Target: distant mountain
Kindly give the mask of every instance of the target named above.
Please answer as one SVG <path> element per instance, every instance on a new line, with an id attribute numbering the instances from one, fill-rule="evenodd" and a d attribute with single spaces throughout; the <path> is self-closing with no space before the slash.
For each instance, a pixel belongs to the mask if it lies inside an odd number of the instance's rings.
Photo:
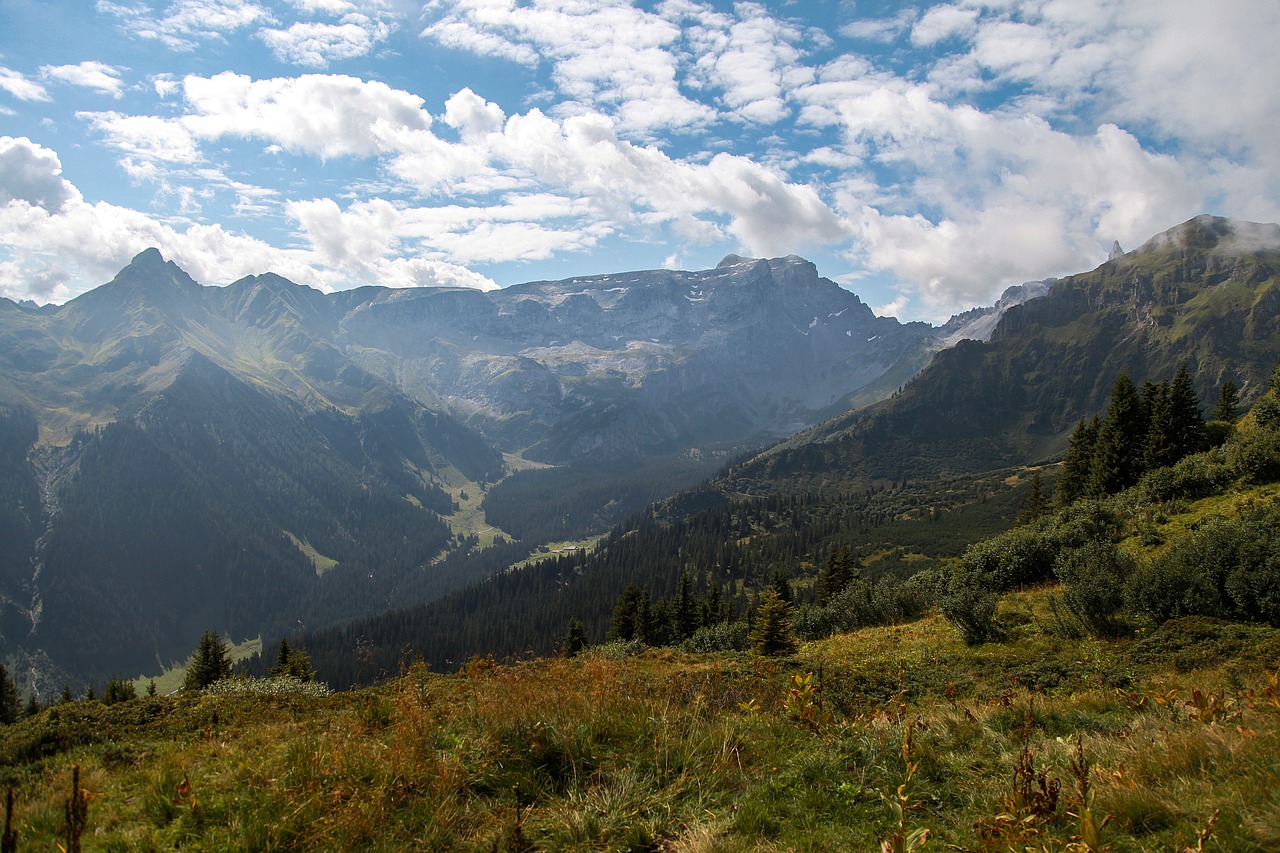
<path id="1" fill-rule="evenodd" d="M 1000 318 L 987 342 L 963 341 L 940 353 L 902 392 L 878 405 L 841 416 L 788 439 L 733 471 L 731 491 L 819 486 L 823 482 L 874 481 L 988 470 L 1047 458 L 1062 450 L 1076 420 L 1104 410 L 1114 380 L 1124 370 L 1136 384 L 1168 378 L 1186 361 L 1205 409 L 1211 407 L 1223 382 L 1231 379 L 1247 402 L 1263 389 L 1280 353 L 1280 227 L 1200 216 L 1157 236 L 1135 250 L 1116 255 L 1097 269 L 1053 282 L 1047 293 L 1010 308 Z"/>
<path id="2" fill-rule="evenodd" d="M 442 668 L 477 654 L 550 653 L 571 617 L 586 624 L 594 640 L 603 637 L 619 594 L 631 582 L 655 597 L 672 597 L 687 572 L 701 595 L 712 587 L 741 609 L 744 589 L 764 587 L 775 570 L 811 578 L 828 557 L 846 544 L 867 561 L 866 572 L 907 574 L 936 559 L 959 555 L 967 544 L 1009 527 L 1028 488 L 1020 467 L 1053 460 L 1078 419 L 1104 411 L 1116 376 L 1125 370 L 1136 383 L 1168 379 L 1186 361 L 1206 410 L 1215 402 L 1221 382 L 1234 381 L 1246 406 L 1263 391 L 1280 354 L 1280 227 L 1199 216 L 1088 272 L 1052 282 L 1046 292 L 1007 309 L 988 341 L 964 339 L 940 353 L 905 389 L 877 405 L 842 415 L 733 465 L 698 487 L 659 502 L 611 531 L 593 552 L 567 554 L 497 577 L 427 605 L 365 619 L 305 637 L 323 667 L 343 684 L 366 679 L 379 668 L 353 662 L 346 651 L 360 638 L 374 638 L 368 655 L 387 671 L 408 647 Z M 980 311 L 954 319 L 952 330 L 979 329 L 990 315 Z"/>
<path id="3" fill-rule="evenodd" d="M 327 295 L 268 273 L 221 287 L 202 286 L 152 248 L 140 254 L 110 282 L 60 307 L 0 301 L 0 567 L 0 653 L 33 655 L 41 671 L 91 675 L 150 670 L 181 657 L 210 626 L 238 637 L 316 626 L 432 597 L 500 567 L 454 560 L 485 538 L 502 537 L 485 511 L 531 540 L 616 521 L 651 500 L 706 475 L 726 451 L 776 439 L 858 403 L 880 399 L 914 375 L 936 347 L 931 326 L 880 317 L 801 258 L 750 260 L 730 256 L 714 271 L 651 271 L 520 285 L 500 291 L 363 289 Z M 531 469 L 510 478 L 512 464 Z"/>

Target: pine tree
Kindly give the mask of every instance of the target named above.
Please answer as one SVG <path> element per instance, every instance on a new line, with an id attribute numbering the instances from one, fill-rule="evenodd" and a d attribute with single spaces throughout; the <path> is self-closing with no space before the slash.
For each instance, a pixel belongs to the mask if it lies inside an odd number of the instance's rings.
<path id="1" fill-rule="evenodd" d="M 19 694 L 15 682 L 3 664 L 0 664 L 0 724 L 12 724 L 18 720 L 21 712 L 21 704 Z"/>
<path id="2" fill-rule="evenodd" d="M 582 622 L 574 618 L 569 621 L 566 632 L 561 644 L 562 653 L 567 658 L 575 657 L 588 645 L 585 628 Z"/>
<path id="3" fill-rule="evenodd" d="M 687 571 L 681 575 L 673 616 L 675 635 L 676 641 L 682 641 L 691 636 L 700 626 L 699 609 L 692 590 L 692 582 Z"/>
<path id="4" fill-rule="evenodd" d="M 1032 524 L 1040 520 L 1048 511 L 1048 503 L 1044 494 L 1042 473 L 1037 469 L 1031 477 L 1028 494 L 1021 506 L 1017 520 L 1018 525 Z"/>
<path id="5" fill-rule="evenodd" d="M 1234 383 L 1228 379 L 1222 385 L 1220 389 L 1219 398 L 1212 415 L 1213 420 L 1234 424 L 1238 417 L 1239 398 L 1237 389 Z"/>
<path id="6" fill-rule="evenodd" d="M 278 648 L 276 662 L 269 671 L 270 675 L 294 678 L 306 681 L 312 680 L 315 675 L 309 654 L 298 645 L 290 646 L 285 638 L 282 638 Z"/>
<path id="7" fill-rule="evenodd" d="M 1099 430 L 1091 462 L 1089 485 L 1086 490 L 1087 496 L 1100 497 L 1118 492 L 1136 483 L 1142 472 L 1146 433 L 1141 400 L 1136 389 L 1126 373 L 1121 373 L 1114 386 L 1107 414 Z"/>
<path id="8" fill-rule="evenodd" d="M 23 716 L 27 718 L 35 716 L 43 709 L 36 692 L 31 692 L 28 697 Z"/>
<path id="9" fill-rule="evenodd" d="M 641 594 L 638 586 L 633 582 L 628 585 L 620 596 L 616 604 L 612 615 L 609 636 L 611 640 L 629 641 L 637 638 L 640 623 L 639 610 Z"/>
<path id="10" fill-rule="evenodd" d="M 791 604 L 780 597 L 776 589 L 771 587 L 763 593 L 750 634 L 751 647 L 757 654 L 768 656 L 786 655 L 795 651 L 797 646 L 791 615 Z"/>
<path id="11" fill-rule="evenodd" d="M 220 680 L 230 677 L 232 670 L 229 647 L 216 630 L 209 630 L 203 634 L 189 662 L 182 687 L 183 691 L 200 690 Z"/>
<path id="12" fill-rule="evenodd" d="M 825 604 L 847 588 L 851 582 L 859 576 L 858 568 L 848 545 L 843 545 L 838 549 L 834 549 L 829 553 L 827 561 L 819 578 L 819 604 Z"/>
<path id="13" fill-rule="evenodd" d="M 1067 506 L 1085 495 L 1090 479 L 1093 453 L 1100 427 L 1100 420 L 1095 416 L 1089 420 L 1081 419 L 1077 424 L 1069 441 L 1068 451 L 1064 457 L 1057 482 L 1056 502 L 1059 507 Z"/>
<path id="14" fill-rule="evenodd" d="M 1174 461 L 1188 455 L 1202 451 L 1205 447 L 1204 418 L 1185 361 L 1180 366 L 1170 387 L 1169 402 L 1174 430 L 1176 457 Z"/>
<path id="15" fill-rule="evenodd" d="M 707 626 L 719 624 L 728 618 L 728 609 L 723 599 L 719 584 L 712 581 L 700 606 L 701 612 L 701 623 Z"/>
<path id="16" fill-rule="evenodd" d="M 770 584 L 770 588 L 786 603 L 791 604 L 793 600 L 791 587 L 787 575 L 783 569 L 776 569 L 773 574 Z"/>
<path id="17" fill-rule="evenodd" d="M 1153 391 L 1144 397 L 1144 403 L 1147 413 L 1148 426 L 1144 446 L 1144 467 L 1149 470 L 1170 465 L 1177 461 L 1177 437 L 1170 397 L 1170 386 L 1166 379 L 1159 386 L 1147 384 Z"/>

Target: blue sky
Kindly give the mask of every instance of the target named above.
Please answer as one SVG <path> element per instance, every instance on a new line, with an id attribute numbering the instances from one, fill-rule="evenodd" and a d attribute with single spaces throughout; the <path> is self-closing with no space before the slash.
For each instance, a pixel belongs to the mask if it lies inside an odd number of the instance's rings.
<path id="1" fill-rule="evenodd" d="M 352 2 L 348 0 L 4 0 L 0 5 L 0 295 L 59 303 L 105 281 L 140 250 L 153 245 L 208 285 L 270 270 L 327 291 L 367 284 L 501 286 L 523 281 L 655 267 L 705 268 L 731 252 L 750 256 L 804 255 L 883 314 L 934 321 L 994 298 L 1009 284 L 1093 268 L 1117 239 L 1126 249 L 1202 211 L 1257 221 L 1280 221 L 1280 5 L 1271 0 L 1016 0 L 948 3 L 487 0 Z"/>

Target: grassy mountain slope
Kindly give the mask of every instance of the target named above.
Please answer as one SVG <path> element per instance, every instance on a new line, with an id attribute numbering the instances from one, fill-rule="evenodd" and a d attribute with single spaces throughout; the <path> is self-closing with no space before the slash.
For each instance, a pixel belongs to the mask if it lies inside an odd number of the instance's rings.
<path id="1" fill-rule="evenodd" d="M 964 342 L 941 353 L 903 391 L 884 403 L 840 417 L 793 437 L 734 470 L 723 486 L 730 491 L 819 488 L 827 484 L 928 476 L 940 472 L 971 472 L 1031 462 L 1060 452 L 1076 420 L 1103 410 L 1114 379 L 1125 370 L 1136 383 L 1170 376 L 1186 361 L 1203 403 L 1211 405 L 1222 382 L 1232 380 L 1247 402 L 1262 389 L 1280 351 L 1280 232 L 1278 228 L 1200 216 L 1089 272 L 1056 281 L 1048 294 L 1008 310 L 988 343 Z"/>
<path id="2" fill-rule="evenodd" d="M 1043 591 L 1013 596 L 1004 609 L 1017 631 L 1001 646 L 966 647 L 938 616 L 899 626 L 869 629 L 808 645 L 786 659 L 653 652 L 622 660 L 601 651 L 570 660 L 544 660 L 436 676 L 417 670 L 380 688 L 329 697 L 212 693 L 60 705 L 0 731 L 0 781 L 16 790 L 14 821 L 22 845 L 66 847 L 66 808 L 74 765 L 88 794 L 85 849 L 171 848 L 332 850 L 413 848 L 488 851 L 688 851 L 869 850 L 927 829 L 927 849 L 1084 851 L 1265 850 L 1280 844 L 1276 792 L 1280 790 L 1280 700 L 1274 668 L 1280 645 L 1277 630 L 1184 619 L 1140 639 L 1118 643 L 1057 637 Z"/>

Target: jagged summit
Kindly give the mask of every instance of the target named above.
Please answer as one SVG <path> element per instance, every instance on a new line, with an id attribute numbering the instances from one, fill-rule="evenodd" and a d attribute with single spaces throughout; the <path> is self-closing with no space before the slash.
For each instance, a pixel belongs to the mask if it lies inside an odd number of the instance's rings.
<path id="1" fill-rule="evenodd" d="M 1112 246 L 1108 254 L 1108 261 L 1114 260 L 1126 254 L 1118 240 L 1113 242 Z"/>

